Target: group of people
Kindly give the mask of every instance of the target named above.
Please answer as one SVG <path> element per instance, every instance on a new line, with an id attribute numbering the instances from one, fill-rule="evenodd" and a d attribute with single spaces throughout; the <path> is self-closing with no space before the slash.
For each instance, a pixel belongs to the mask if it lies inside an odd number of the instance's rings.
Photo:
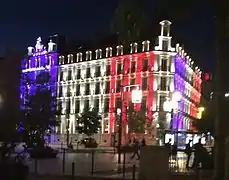
<path id="1" fill-rule="evenodd" d="M 184 151 L 187 156 L 186 167 L 187 169 L 194 168 L 198 167 L 201 163 L 202 168 L 210 168 L 210 166 L 212 166 L 211 162 L 211 158 L 205 147 L 202 145 L 201 140 L 200 138 L 197 143 L 192 146 L 192 140 L 191 140 L 187 143 Z M 172 145 L 171 140 L 170 138 L 168 142 L 164 145 L 169 149 L 169 157 L 173 159 L 177 157 L 177 152 L 178 150 L 176 145 Z M 191 162 L 191 157 L 193 157 L 194 155 L 193 162 Z"/>
<path id="2" fill-rule="evenodd" d="M 206 148 L 202 145 L 201 140 L 200 138 L 198 142 L 199 143 L 197 143 L 192 146 L 191 147 L 192 142 L 191 139 L 187 145 L 186 144 L 185 152 L 187 156 L 187 159 L 186 168 L 193 168 L 200 167 L 200 163 L 201 164 L 201 168 L 206 169 L 211 169 L 213 166 L 213 161 L 212 154 L 209 153 Z M 190 162 L 192 154 L 193 156 L 194 154 L 193 164 L 192 162 L 191 166 L 190 167 Z"/>
<path id="3" fill-rule="evenodd" d="M 136 155 L 137 157 L 138 161 L 140 159 L 140 155 L 139 150 L 140 152 L 140 147 L 142 147 L 146 146 L 146 142 L 144 138 L 140 141 L 142 142 L 140 142 L 136 139 L 134 138 L 132 143 L 131 138 L 129 141 L 129 145 L 132 146 L 133 146 L 133 156 L 132 154 L 131 159 L 135 158 Z"/>

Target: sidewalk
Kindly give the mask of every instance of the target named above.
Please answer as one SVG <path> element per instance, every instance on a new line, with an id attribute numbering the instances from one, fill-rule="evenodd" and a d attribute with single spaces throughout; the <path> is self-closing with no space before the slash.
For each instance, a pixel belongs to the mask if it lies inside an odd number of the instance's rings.
<path id="1" fill-rule="evenodd" d="M 132 174 L 128 173 L 130 174 L 126 174 L 126 175 L 124 178 L 122 174 L 117 174 L 106 176 L 102 176 L 92 175 L 94 176 L 88 175 L 89 176 L 76 175 L 75 174 L 74 179 L 81 180 L 124 180 L 122 179 L 131 180 L 132 178 Z M 51 175 L 47 174 L 45 175 L 41 175 L 30 173 L 28 176 L 28 180 L 68 180 L 72 178 L 72 176 L 68 175 Z M 137 180 L 137 175 L 136 178 Z"/>

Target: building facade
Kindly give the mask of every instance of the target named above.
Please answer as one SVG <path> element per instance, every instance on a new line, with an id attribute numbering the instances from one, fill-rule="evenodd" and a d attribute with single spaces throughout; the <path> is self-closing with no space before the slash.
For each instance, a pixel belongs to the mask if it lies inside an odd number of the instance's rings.
<path id="1" fill-rule="evenodd" d="M 196 118 L 201 95 L 201 72 L 198 67 L 194 67 L 193 61 L 178 44 L 174 47 L 172 47 L 170 32 L 171 21 L 161 21 L 161 33 L 158 38 L 158 45 L 154 46 L 148 41 L 143 41 L 142 44 L 132 43 L 128 54 L 124 54 L 124 48 L 121 44 L 115 48 L 107 47 L 104 51 L 98 48 L 95 52 L 89 51 L 84 53 L 71 54 L 64 56 L 55 52 L 56 43 L 50 42 L 46 51 L 39 38 L 35 48 L 28 47 L 28 57 L 23 61 L 22 70 L 23 74 L 29 74 L 30 77 L 35 77 L 37 73 L 44 70 L 49 71 L 51 76 L 52 82 L 57 99 L 62 112 L 61 119 L 61 124 L 57 131 L 58 134 L 65 134 L 68 126 L 70 134 L 77 134 L 76 129 L 76 123 L 77 115 L 85 110 L 92 109 L 96 109 L 102 116 L 101 132 L 103 140 L 109 141 L 111 135 L 117 131 L 116 125 L 117 107 L 122 109 L 121 117 L 123 125 L 123 133 L 128 133 L 126 106 L 131 100 L 131 92 L 132 88 L 122 88 L 129 85 L 138 85 L 142 91 L 142 103 L 133 105 L 137 111 L 141 108 L 145 108 L 147 117 L 145 120 L 146 132 L 153 141 L 162 139 L 159 131 L 168 131 L 170 135 L 176 132 L 196 131 L 192 126 L 192 121 Z M 21 103 L 23 103 L 23 99 L 29 88 L 30 92 L 36 84 L 28 86 L 29 83 L 21 83 Z M 121 93 L 123 97 L 121 100 Z"/>

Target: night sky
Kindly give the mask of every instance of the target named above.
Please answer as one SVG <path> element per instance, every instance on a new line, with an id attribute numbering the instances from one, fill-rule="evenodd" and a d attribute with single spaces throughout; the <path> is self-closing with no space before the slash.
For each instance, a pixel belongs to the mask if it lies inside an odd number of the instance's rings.
<path id="1" fill-rule="evenodd" d="M 117 5 L 117 0 L 64 0 L 41 0 L 37 1 L 21 0 L 8 0 L 1 3 L 0 20 L 0 55 L 3 55 L 6 48 L 17 48 L 21 50 L 25 49 L 30 45 L 34 45 L 38 36 L 41 36 L 46 38 L 56 33 L 65 35 L 78 39 L 88 39 L 92 38 L 98 34 L 102 34 L 107 35 L 109 30 L 110 20 Z M 212 70 L 214 59 L 214 48 L 212 28 L 212 20 L 211 11 L 204 2 L 194 9 L 192 13 L 187 17 L 185 21 L 180 21 L 172 26 L 172 35 L 177 34 L 180 39 L 184 42 L 185 49 L 198 64 L 207 71 Z M 152 18 L 154 9 L 163 5 L 163 0 L 148 0 L 147 6 L 149 18 Z M 162 19 L 158 19 L 159 22 Z"/>

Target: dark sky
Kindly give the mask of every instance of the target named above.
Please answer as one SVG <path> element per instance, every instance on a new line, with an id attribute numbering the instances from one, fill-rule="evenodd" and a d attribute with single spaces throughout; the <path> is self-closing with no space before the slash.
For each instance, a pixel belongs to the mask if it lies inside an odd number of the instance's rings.
<path id="1" fill-rule="evenodd" d="M 7 47 L 14 47 L 22 49 L 26 49 L 28 45 L 34 45 L 37 37 L 40 36 L 47 37 L 57 33 L 69 36 L 78 39 L 88 39 L 92 38 L 97 34 L 108 34 L 109 28 L 109 22 L 117 5 L 117 0 L 55 0 L 40 0 L 36 1 L 22 0 L 8 0 L 1 3 L 0 20 L 0 54 L 2 55 Z M 214 54 L 211 19 L 210 12 L 204 1 L 197 8 L 193 8 L 193 12 L 187 17 L 185 21 L 182 20 L 172 26 L 172 35 L 177 34 L 180 39 L 184 42 L 186 51 L 190 53 L 194 61 L 197 61 L 200 66 L 207 70 L 211 70 L 213 66 Z M 162 6 L 163 0 L 147 0 L 148 13 L 149 17 L 154 14 L 153 12 L 156 8 Z"/>

